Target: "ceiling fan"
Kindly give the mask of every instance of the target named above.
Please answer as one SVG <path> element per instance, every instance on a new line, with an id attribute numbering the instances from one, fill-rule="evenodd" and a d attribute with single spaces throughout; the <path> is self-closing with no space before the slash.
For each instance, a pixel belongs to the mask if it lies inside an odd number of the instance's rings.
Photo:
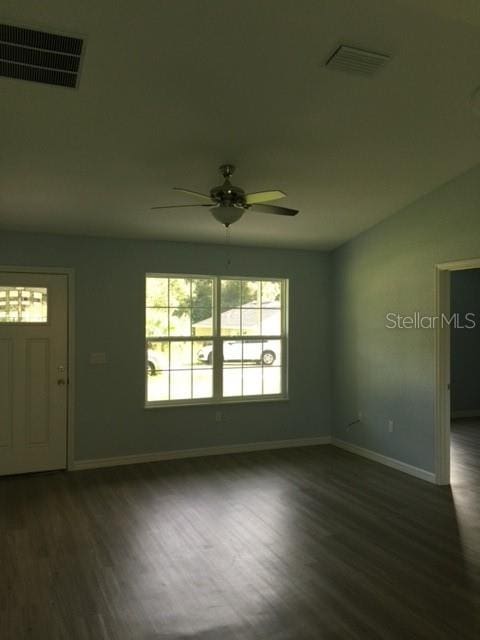
<path id="1" fill-rule="evenodd" d="M 207 202 L 196 204 L 167 205 L 152 207 L 152 210 L 199 206 L 197 207 L 208 207 L 215 219 L 227 228 L 233 223 L 239 220 L 247 209 L 256 212 L 290 216 L 298 215 L 298 210 L 262 203 L 267 203 L 287 196 L 283 191 L 277 190 L 251 193 L 247 193 L 241 188 L 231 184 L 230 179 L 234 172 L 235 168 L 233 164 L 223 164 L 219 169 L 224 179 L 223 184 L 212 188 L 209 195 L 183 188 L 173 187 L 178 191 L 188 194 Z"/>

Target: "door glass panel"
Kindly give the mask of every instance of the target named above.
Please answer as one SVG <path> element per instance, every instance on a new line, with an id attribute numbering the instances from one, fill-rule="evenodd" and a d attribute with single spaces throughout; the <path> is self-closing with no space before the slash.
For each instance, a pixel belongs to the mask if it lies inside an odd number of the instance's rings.
<path id="1" fill-rule="evenodd" d="M 46 287 L 8 286 L 0 286 L 0 323 L 46 323 L 48 319 L 48 291 Z"/>

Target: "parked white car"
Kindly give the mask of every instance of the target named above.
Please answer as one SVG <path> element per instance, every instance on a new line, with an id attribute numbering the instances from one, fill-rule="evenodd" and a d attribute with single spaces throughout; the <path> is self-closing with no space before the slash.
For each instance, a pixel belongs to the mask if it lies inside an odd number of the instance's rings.
<path id="1" fill-rule="evenodd" d="M 279 356 L 276 351 L 279 343 L 270 341 L 237 341 L 226 341 L 224 344 L 224 362 L 257 362 L 268 366 L 272 365 Z M 197 353 L 197 357 L 200 362 L 211 364 L 213 355 L 213 348 L 210 344 L 201 348 Z M 242 345 L 243 343 L 243 355 L 242 352 Z"/>

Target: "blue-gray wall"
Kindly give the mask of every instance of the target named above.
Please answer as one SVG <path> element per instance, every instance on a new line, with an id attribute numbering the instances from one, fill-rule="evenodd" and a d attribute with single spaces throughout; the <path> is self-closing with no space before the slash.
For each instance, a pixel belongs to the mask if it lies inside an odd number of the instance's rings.
<path id="1" fill-rule="evenodd" d="M 451 276 L 451 309 L 452 313 L 458 314 L 459 320 L 466 326 L 470 326 L 465 317 L 469 313 L 474 314 L 475 327 L 469 329 L 460 327 L 452 329 L 451 334 L 451 408 L 453 413 L 457 412 L 470 411 L 480 413 L 480 268 L 453 272 Z"/>
<path id="2" fill-rule="evenodd" d="M 354 239 L 336 251 L 334 257 L 333 307 L 335 311 L 333 334 L 334 344 L 333 362 L 334 390 L 334 435 L 338 438 L 429 471 L 434 469 L 434 332 L 427 329 L 394 330 L 385 328 L 385 315 L 391 311 L 407 315 L 417 312 L 434 315 L 434 264 L 480 256 L 480 168 L 478 167 L 442 187 Z M 357 417 L 359 410 L 363 415 L 362 423 L 347 430 L 346 425 Z M 388 419 L 394 419 L 394 432 L 388 433 Z"/>
<path id="3" fill-rule="evenodd" d="M 432 472 L 434 464 L 434 331 L 426 329 L 386 329 L 386 313 L 434 315 L 434 264 L 480 256 L 480 166 L 425 197 L 335 251 L 332 257 L 325 253 L 232 247 L 229 271 L 226 265 L 226 248 L 218 246 L 8 233 L 0 233 L 0 264 L 74 267 L 76 274 L 76 459 L 83 459 L 221 445 L 326 435 L 332 433 L 339 438 Z M 144 388 L 144 276 L 147 271 L 287 277 L 291 282 L 290 400 L 286 402 L 240 404 L 224 407 L 225 420 L 215 423 L 215 406 L 143 409 Z M 109 363 L 104 366 L 89 365 L 89 353 L 106 351 Z M 346 429 L 361 411 L 362 423 Z M 393 434 L 388 431 L 389 419 L 394 421 Z"/>
<path id="4" fill-rule="evenodd" d="M 76 364 L 75 455 L 76 460 L 222 445 L 329 435 L 331 427 L 330 333 L 329 328 L 330 298 L 329 255 L 313 252 L 244 248 L 230 248 L 231 265 L 227 268 L 225 246 L 55 236 L 2 232 L 0 236 L 0 264 L 8 265 L 73 267 L 76 279 L 75 320 Z M 144 409 L 144 278 L 146 272 L 156 272 L 285 277 L 290 279 L 290 400 L 285 402 L 250 403 L 225 406 L 223 422 L 215 422 L 215 407 L 208 406 Z M 101 367 L 88 364 L 90 352 L 106 352 L 109 362 Z"/>

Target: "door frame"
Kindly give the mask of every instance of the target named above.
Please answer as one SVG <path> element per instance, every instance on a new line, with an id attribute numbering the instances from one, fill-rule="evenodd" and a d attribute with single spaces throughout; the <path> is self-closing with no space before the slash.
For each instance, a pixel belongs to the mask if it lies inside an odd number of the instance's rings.
<path id="1" fill-rule="evenodd" d="M 472 269 L 480 269 L 480 257 L 462 260 L 435 264 L 435 316 L 437 320 L 435 326 L 435 338 L 434 343 L 435 357 L 434 361 L 435 377 L 434 393 L 435 397 L 434 411 L 435 455 L 435 473 L 436 483 L 442 485 L 450 485 L 450 424 L 451 420 L 450 391 L 449 387 L 451 370 L 450 345 L 450 326 L 440 320 L 444 317 L 450 318 L 451 313 L 450 302 L 451 272 Z"/>
<path id="2" fill-rule="evenodd" d="M 75 273 L 73 268 L 51 267 L 31 267 L 12 265 L 0 265 L 0 273 L 28 273 L 40 275 L 64 275 L 67 279 L 67 331 L 68 335 L 67 342 L 68 361 L 67 372 L 68 379 L 67 390 L 67 394 L 66 439 L 67 443 L 66 458 L 66 470 L 73 470 L 75 457 L 74 452 L 74 408 L 75 386 L 75 315 L 74 311 L 75 291 Z"/>

